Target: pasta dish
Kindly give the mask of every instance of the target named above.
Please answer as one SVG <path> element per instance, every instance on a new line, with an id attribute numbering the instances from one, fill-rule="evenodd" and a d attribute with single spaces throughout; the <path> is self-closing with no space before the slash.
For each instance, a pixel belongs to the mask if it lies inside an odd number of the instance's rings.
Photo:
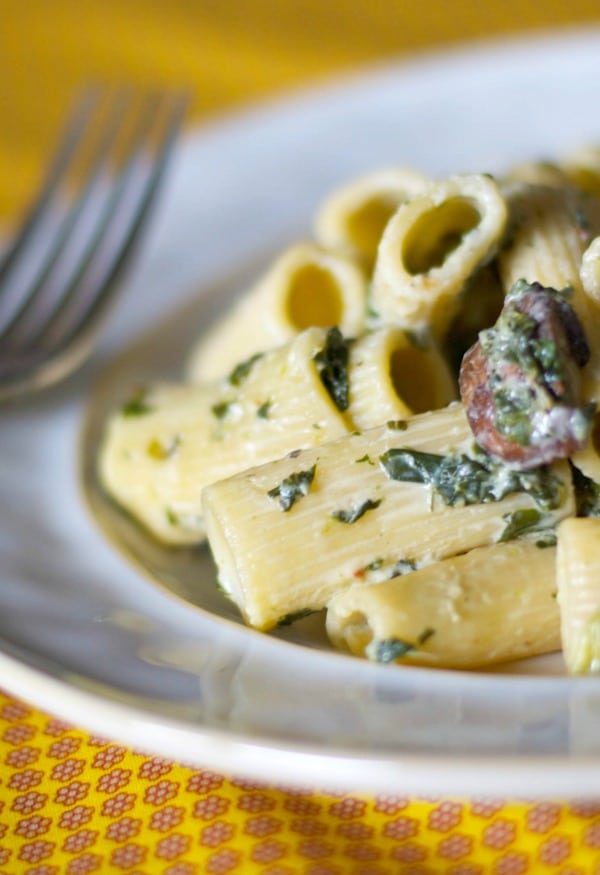
<path id="1" fill-rule="evenodd" d="M 440 180 L 401 166 L 369 173 L 328 194 L 315 212 L 312 237 L 287 248 L 194 346 L 183 381 L 131 387 L 106 423 L 97 466 L 104 491 L 158 540 L 174 549 L 207 541 L 217 566 L 219 588 L 235 603 L 246 623 L 263 632 L 323 610 L 328 637 L 336 648 L 379 662 L 469 669 L 561 650 L 569 673 L 600 671 L 600 427 L 595 408 L 600 398 L 600 149 L 586 148 L 555 162 L 526 162 L 495 178 L 486 173 L 462 173 Z"/>

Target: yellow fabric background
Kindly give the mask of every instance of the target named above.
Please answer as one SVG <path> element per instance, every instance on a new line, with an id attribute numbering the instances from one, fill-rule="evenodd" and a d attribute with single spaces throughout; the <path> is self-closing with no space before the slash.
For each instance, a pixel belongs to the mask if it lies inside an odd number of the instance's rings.
<path id="1" fill-rule="evenodd" d="M 429 0 L 428 4 L 406 0 L 163 0 L 0 0 L 0 219 L 22 206 L 35 186 L 39 166 L 77 85 L 90 80 L 129 81 L 147 84 L 167 83 L 192 85 L 195 97 L 191 116 L 200 119 L 262 97 L 307 84 L 370 63 L 474 39 L 600 22 L 600 10 L 597 0 L 493 0 Z"/>
<path id="2" fill-rule="evenodd" d="M 584 875 L 600 871 L 600 803 L 427 799 L 389 798 L 337 797 L 318 787 L 301 791 L 257 786 L 146 756 L 60 723 L 27 705 L 0 694 L 0 875 L 82 875 L 89 872 L 174 875 L 237 872 L 271 875 L 374 875 L 446 873 L 453 875 L 519 875 L 526 872 Z M 92 0 L 0 0 L 0 221 L 6 223 L 19 212 L 34 189 L 45 156 L 76 86 L 91 80 L 188 85 L 195 91 L 190 124 L 270 95 L 311 84 L 371 62 L 379 62 L 464 41 L 600 21 L 599 0 L 505 0 L 501 2 L 431 0 L 425 3 L 378 0 Z"/>

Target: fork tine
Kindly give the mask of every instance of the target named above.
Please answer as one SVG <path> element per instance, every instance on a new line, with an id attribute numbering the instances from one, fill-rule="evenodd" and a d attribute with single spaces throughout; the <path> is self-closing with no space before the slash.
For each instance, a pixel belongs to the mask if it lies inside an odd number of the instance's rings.
<path id="1" fill-rule="evenodd" d="M 88 88 L 79 95 L 70 114 L 43 181 L 38 195 L 23 219 L 12 244 L 3 255 L 0 261 L 0 282 L 4 281 L 5 277 L 36 232 L 47 211 L 50 204 L 61 184 L 66 170 L 68 169 L 86 131 L 90 120 L 99 102 L 100 92 L 98 88 Z"/>
<path id="2" fill-rule="evenodd" d="M 130 141 L 125 157 L 97 229 L 73 276 L 69 286 L 50 318 L 32 341 L 32 345 L 39 346 L 43 344 L 49 354 L 55 346 L 71 344 L 76 336 L 91 329 L 99 319 L 114 292 L 116 282 L 131 252 L 131 243 L 136 240 L 153 202 L 188 102 L 187 95 L 179 95 L 172 103 L 156 95 L 148 97 Z M 153 134 L 153 159 L 141 190 L 136 191 L 136 174 L 145 158 L 143 147 Z M 69 309 L 83 299 L 84 310 L 69 319 Z"/>
<path id="3" fill-rule="evenodd" d="M 9 320 L 0 330 L 0 340 L 6 343 L 21 324 L 24 317 L 31 309 L 60 258 L 83 212 L 88 204 L 109 157 L 120 128 L 126 108 L 131 96 L 125 92 L 119 92 L 111 98 L 107 114 L 107 119 L 92 146 L 93 150 L 89 160 L 86 184 L 72 204 L 61 222 L 51 249 L 39 266 L 36 277 L 32 282 L 30 288 Z M 9 297 L 10 269 L 18 264 L 18 257 L 27 258 L 27 245 L 34 235 L 36 227 L 41 224 L 44 214 L 49 212 L 70 166 L 78 153 L 84 153 L 88 147 L 86 131 L 79 127 L 75 138 L 69 142 L 70 148 L 61 155 L 60 172 L 49 176 L 50 184 L 42 197 L 43 202 L 34 212 L 27 235 L 19 236 L 10 263 L 4 271 L 4 277 L 0 272 L 0 285 L 5 295 Z M 98 108 L 101 94 L 96 90 L 92 111 Z M 90 128 L 91 115 L 89 111 L 81 119 Z"/>

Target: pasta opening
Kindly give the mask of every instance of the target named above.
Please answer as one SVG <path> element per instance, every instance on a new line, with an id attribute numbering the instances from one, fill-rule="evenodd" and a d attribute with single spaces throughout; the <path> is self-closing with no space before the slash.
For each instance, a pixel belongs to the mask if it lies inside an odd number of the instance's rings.
<path id="1" fill-rule="evenodd" d="M 445 201 L 438 206 L 426 212 L 417 219 L 405 237 L 402 253 L 402 257 L 405 268 L 412 275 L 422 274 L 442 265 L 447 258 L 461 243 L 464 236 L 478 225 L 481 219 L 480 213 L 471 201 L 465 198 L 457 197 Z"/>
<path id="2" fill-rule="evenodd" d="M 441 398 L 441 392 L 438 388 L 439 380 L 439 365 L 433 360 L 429 351 L 410 345 L 394 350 L 390 358 L 390 377 L 395 391 L 400 400 L 404 402 L 413 413 L 422 413 L 447 404 L 447 398 Z"/>
<path id="3" fill-rule="evenodd" d="M 375 259 L 377 248 L 385 227 L 397 208 L 397 204 L 384 197 L 372 197 L 347 216 L 346 222 L 347 232 L 352 242 L 364 257 L 370 261 Z"/>
<path id="4" fill-rule="evenodd" d="M 340 637 L 340 643 L 343 641 L 349 650 L 356 655 L 363 655 L 366 649 L 373 639 L 373 631 L 370 626 L 366 615 L 361 611 L 353 611 L 351 615 L 343 619 L 342 623 L 337 633 Z"/>
<path id="5" fill-rule="evenodd" d="M 297 330 L 301 331 L 313 326 L 320 327 L 328 327 L 337 325 L 342 321 L 343 303 L 339 283 L 331 271 L 315 264 L 308 264 L 299 268 L 290 279 L 287 300 L 287 314 L 290 321 Z"/>

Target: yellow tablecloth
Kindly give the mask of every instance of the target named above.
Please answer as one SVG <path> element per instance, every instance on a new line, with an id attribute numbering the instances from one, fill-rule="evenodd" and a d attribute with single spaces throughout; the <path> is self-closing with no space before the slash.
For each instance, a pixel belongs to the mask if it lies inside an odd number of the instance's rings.
<path id="1" fill-rule="evenodd" d="M 298 789 L 260 785 L 148 756 L 66 724 L 4 694 L 0 698 L 0 875 L 46 875 L 125 872 L 136 875 L 244 872 L 270 875 L 387 875 L 393 873 L 430 873 L 520 875 L 529 871 L 580 875 L 600 871 L 600 804 L 575 800 L 537 801 L 407 798 L 399 786 L 396 796 L 335 795 L 322 788 Z M 467 40 L 600 21 L 599 0 L 505 0 L 501 4 L 432 0 L 427 4 L 362 0 L 305 0 L 300 4 L 282 0 L 69 0 L 2 0 L 0 7 L 0 219 L 5 223 L 25 205 L 72 93 L 81 83 L 96 79 L 191 85 L 195 94 L 191 117 L 196 121 L 268 95 L 347 71 L 358 65 Z"/>

